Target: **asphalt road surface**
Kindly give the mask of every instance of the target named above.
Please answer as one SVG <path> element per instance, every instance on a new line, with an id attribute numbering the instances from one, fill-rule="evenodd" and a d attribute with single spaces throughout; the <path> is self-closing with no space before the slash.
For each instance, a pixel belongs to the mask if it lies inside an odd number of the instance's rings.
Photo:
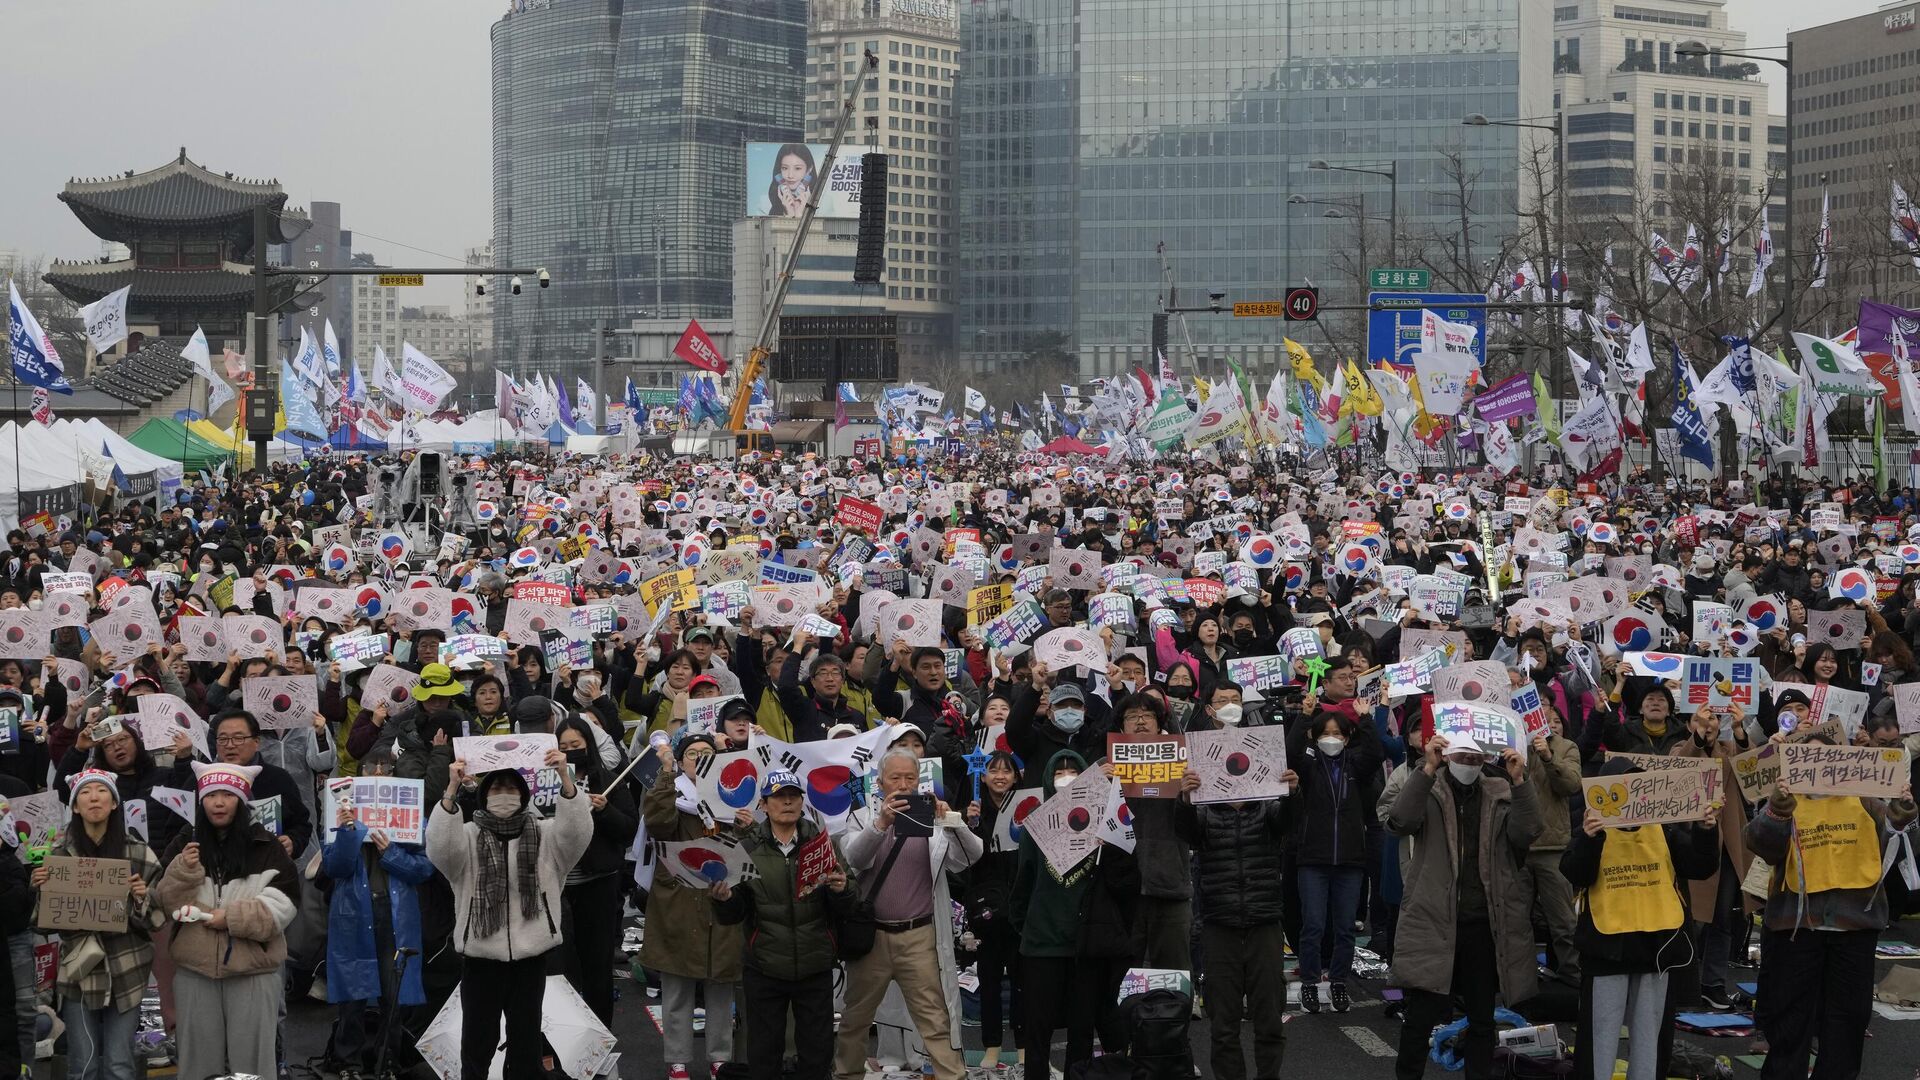
<path id="1" fill-rule="evenodd" d="M 1383 1008 L 1379 980 L 1359 979 L 1353 986 L 1355 1005 L 1350 1013 L 1307 1015 L 1290 1005 L 1287 1013 L 1284 1075 L 1319 1077 L 1390 1077 L 1401 1027 Z M 661 1080 L 666 1074 L 659 1032 L 645 1007 L 658 1002 L 647 998 L 641 985 L 623 976 L 617 983 L 622 997 L 616 1007 L 614 1031 L 620 1042 L 622 1076 L 631 1080 Z M 1870 1026 L 1862 1080 L 1920 1080 L 1920 1021 L 1875 1017 Z M 288 1017 L 289 1060 L 298 1063 L 320 1053 L 333 1015 L 332 1007 L 317 1003 L 299 1003 Z M 1676 1038 L 1732 1060 L 1752 1053 L 1753 1036 L 1705 1037 L 1682 1032 Z M 1212 1076 L 1205 1019 L 1195 1019 L 1192 1028 L 1195 1061 L 1203 1075 Z M 1883 940 L 1920 944 L 1920 921 L 1902 921 L 1884 935 Z M 1735 1060 L 1732 1075 L 1745 1080 L 1759 1076 L 1756 1067 Z M 1735 981 L 1751 983 L 1757 975 L 1752 968 L 1734 967 Z M 1428 1077 L 1460 1076 L 1429 1064 Z M 968 1029 L 968 1045 L 978 1048 L 978 1030 Z M 1878 965 L 1881 977 L 1896 961 L 1882 959 Z M 1920 965 L 1920 957 L 1896 962 Z M 1562 1037 L 1570 1037 L 1570 1025 L 1565 1025 Z"/>

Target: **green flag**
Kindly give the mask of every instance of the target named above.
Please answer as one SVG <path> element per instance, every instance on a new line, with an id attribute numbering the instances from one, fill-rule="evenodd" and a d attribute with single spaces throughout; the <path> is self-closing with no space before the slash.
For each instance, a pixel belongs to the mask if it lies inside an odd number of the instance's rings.
<path id="1" fill-rule="evenodd" d="M 1535 371 L 1532 376 L 1532 380 L 1538 418 L 1549 439 L 1557 445 L 1561 433 L 1556 404 L 1539 372 Z"/>

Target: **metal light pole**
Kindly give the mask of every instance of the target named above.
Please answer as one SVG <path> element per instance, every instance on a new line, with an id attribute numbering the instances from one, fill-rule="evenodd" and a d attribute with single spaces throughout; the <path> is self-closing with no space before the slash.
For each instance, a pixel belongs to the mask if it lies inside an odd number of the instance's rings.
<path id="1" fill-rule="evenodd" d="M 1551 118 L 1491 119 L 1482 113 L 1471 114 L 1463 119 L 1463 125 L 1477 127 L 1501 126 L 1551 131 L 1555 137 L 1555 163 L 1554 258 L 1558 267 L 1549 266 L 1547 295 L 1550 305 L 1561 305 L 1565 298 L 1561 282 L 1568 273 L 1565 238 L 1566 212 L 1565 202 L 1566 170 L 1565 115 L 1557 111 Z M 1557 373 L 1564 360 L 1564 311 L 1556 311 L 1550 324 L 1548 369 Z M 1554 383 L 1556 397 L 1560 391 L 1557 377 Z"/>
<path id="2" fill-rule="evenodd" d="M 1786 130 L 1785 157 L 1786 208 L 1784 225 L 1787 244 L 1784 250 L 1776 248 L 1776 253 L 1783 254 L 1784 299 L 1782 313 L 1783 325 L 1780 336 L 1783 345 L 1791 342 L 1791 335 L 1796 319 L 1796 308 L 1794 260 L 1798 250 L 1794 226 L 1797 191 L 1794 176 L 1794 141 L 1793 46 L 1790 40 L 1785 46 L 1764 48 L 1784 49 L 1784 58 L 1750 51 L 1731 51 L 1709 46 L 1695 39 L 1676 45 L 1675 52 L 1678 57 L 1733 57 L 1758 61 L 1768 61 L 1781 65 L 1785 71 L 1788 85 L 1785 122 Z"/>
<path id="3" fill-rule="evenodd" d="M 1390 182 L 1390 208 L 1388 217 L 1390 230 L 1389 245 L 1389 262 L 1397 265 L 1397 161 L 1392 161 L 1356 166 L 1333 165 L 1324 159 L 1315 159 L 1308 163 L 1308 169 L 1318 171 L 1340 171 L 1387 177 Z"/>

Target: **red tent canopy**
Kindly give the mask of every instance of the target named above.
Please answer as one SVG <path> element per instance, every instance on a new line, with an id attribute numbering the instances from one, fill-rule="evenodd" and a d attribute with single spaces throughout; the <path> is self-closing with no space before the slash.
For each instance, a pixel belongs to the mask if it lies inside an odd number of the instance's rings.
<path id="1" fill-rule="evenodd" d="M 1095 455 L 1104 456 L 1109 452 L 1107 446 L 1093 447 L 1074 437 L 1062 436 L 1042 446 L 1038 452 L 1056 455 Z"/>

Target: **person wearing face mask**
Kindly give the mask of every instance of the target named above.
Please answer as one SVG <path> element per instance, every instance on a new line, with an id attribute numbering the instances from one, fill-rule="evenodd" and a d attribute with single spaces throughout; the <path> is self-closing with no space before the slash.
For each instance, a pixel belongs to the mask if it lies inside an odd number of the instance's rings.
<path id="1" fill-rule="evenodd" d="M 1016 685 L 1013 702 L 1007 718 L 1006 736 L 1013 752 L 1026 762 L 1046 760 L 1062 750 L 1072 750 L 1085 761 L 1103 754 L 1110 723 L 1110 710 L 1105 700 L 1095 696 L 1090 704 L 1085 690 L 1077 683 L 1064 679 L 1055 682 L 1046 666 L 1036 661 L 1029 670 L 1029 682 Z"/>
<path id="2" fill-rule="evenodd" d="M 573 715 L 555 726 L 557 744 L 592 807 L 593 838 L 576 864 L 567 871 L 562 899 L 562 937 L 567 942 L 566 971 L 568 979 L 603 1023 L 611 1025 L 614 993 L 613 960 L 621 944 L 621 903 L 620 876 L 637 827 L 637 812 L 628 784 L 610 785 L 612 773 L 604 766 L 590 722 Z"/>
<path id="3" fill-rule="evenodd" d="M 983 842 L 984 852 L 968 873 L 961 901 L 966 913 L 966 926 L 975 939 L 976 971 L 979 978 L 980 1026 L 984 1054 L 981 1067 L 996 1070 L 1005 1039 L 1005 1028 L 1010 1026 L 1021 1067 L 1025 1065 L 1026 1043 L 1022 1034 L 1018 942 L 1011 920 L 1011 892 L 1018 861 L 1017 845 L 1008 846 L 997 824 L 1002 813 L 1011 813 L 1012 793 L 1021 784 L 1019 763 L 1008 751 L 995 751 L 990 755 L 981 784 L 981 798 L 969 806 L 966 816 L 969 828 Z M 1003 987 L 1011 992 L 1011 1003 L 1007 1002 Z M 1008 1012 L 1014 1020 L 1011 1026 L 1005 1023 Z"/>
<path id="4" fill-rule="evenodd" d="M 452 940 L 465 959 L 460 985 L 463 1009 L 461 1052 L 463 1080 L 485 1080 L 491 1056 L 500 1042 L 502 1015 L 506 1022 L 506 1077 L 518 1079 L 539 1075 L 543 1041 L 540 1031 L 548 953 L 564 944 L 560 919 L 562 882 L 592 841 L 594 828 L 589 800 L 581 795 L 561 750 L 549 750 L 543 764 L 560 772 L 561 788 L 552 819 L 534 813 L 526 780 L 514 769 L 498 769 L 479 778 L 480 806 L 469 823 L 462 820 L 459 804 L 443 797 L 428 818 L 426 845 L 428 856 L 453 888 L 456 927 Z M 450 766 L 446 793 L 457 792 L 465 777 L 465 761 L 456 758 Z"/>
<path id="5" fill-rule="evenodd" d="M 1213 684 L 1207 714 L 1213 727 L 1230 727 L 1242 725 L 1249 720 L 1244 702 L 1244 690 L 1238 684 L 1224 680 Z M 1200 725 L 1190 725 L 1190 729 L 1198 729 Z"/>
<path id="6" fill-rule="evenodd" d="M 1145 967 L 1186 970 L 1192 968 L 1192 906 L 1191 851 L 1175 830 L 1176 799 L 1128 797 L 1126 801 L 1134 820 L 1135 852 L 1141 879 L 1135 934 L 1143 949 Z M 1165 706 L 1155 695 L 1140 693 L 1121 698 L 1115 706 L 1123 735 L 1159 737 L 1165 730 Z"/>
<path id="7" fill-rule="evenodd" d="M 1302 916 L 1298 947 L 1302 1009 L 1317 1014 L 1321 1007 L 1321 975 L 1328 977 L 1327 1001 L 1334 1012 L 1347 1012 L 1352 1004 L 1346 985 L 1352 973 L 1355 919 L 1364 886 L 1369 818 L 1366 804 L 1377 780 L 1382 754 L 1370 724 L 1360 725 L 1341 713 L 1319 712 L 1289 734 L 1288 762 L 1298 762 L 1299 784 L 1288 803 L 1294 818 L 1296 876 Z"/>
<path id="8" fill-rule="evenodd" d="M 1541 829 L 1540 806 L 1518 751 L 1506 747 L 1495 759 L 1463 735 L 1454 743 L 1438 732 L 1426 736 L 1422 768 L 1411 771 L 1386 816 L 1388 830 L 1412 843 L 1391 972 L 1392 983 L 1406 991 L 1406 1014 L 1395 1067 L 1398 1080 L 1417 1080 L 1424 1075 L 1431 1030 L 1451 1018 L 1453 997 L 1463 998 L 1469 1025 L 1461 1042 L 1467 1079 L 1489 1078 L 1495 1038 L 1493 1011 L 1496 991 L 1511 1003 L 1532 997 L 1537 983 L 1525 858 Z"/>

